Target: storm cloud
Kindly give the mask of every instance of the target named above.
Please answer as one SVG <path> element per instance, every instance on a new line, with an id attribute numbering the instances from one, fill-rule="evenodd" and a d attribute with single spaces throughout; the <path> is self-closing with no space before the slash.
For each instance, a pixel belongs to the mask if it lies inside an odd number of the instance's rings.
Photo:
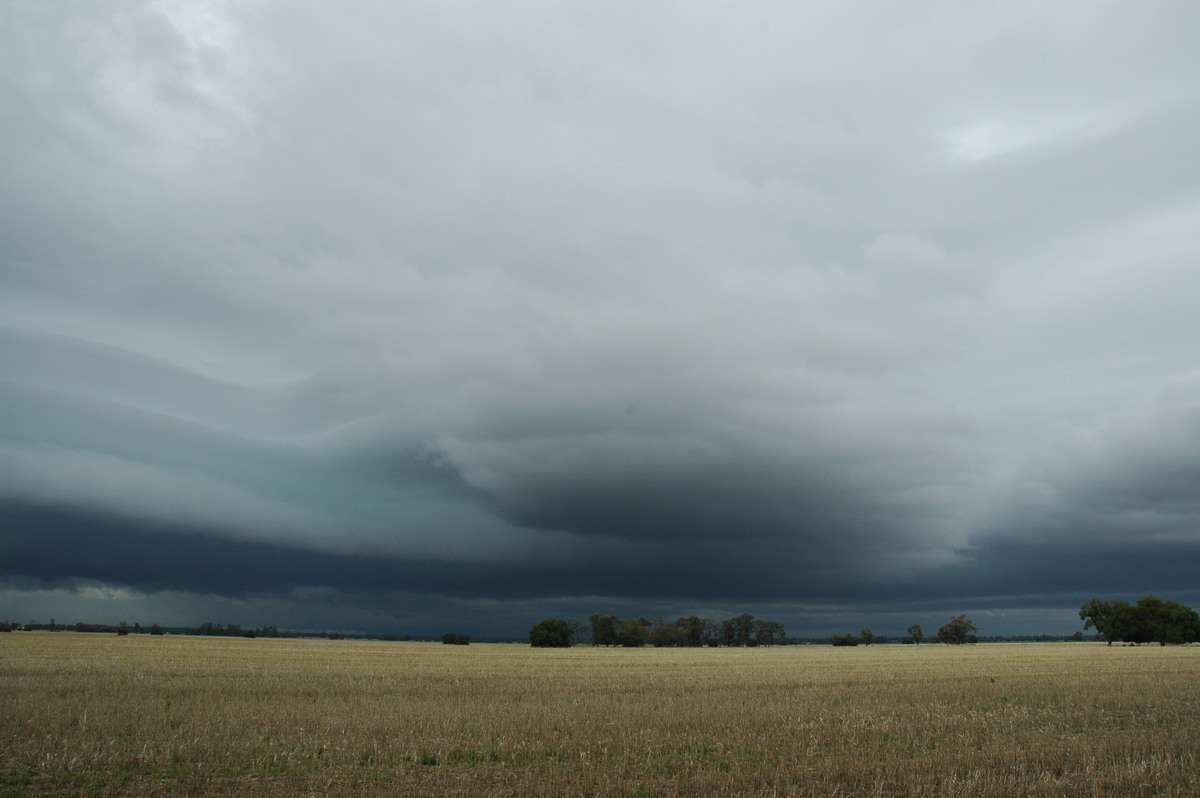
<path id="1" fill-rule="evenodd" d="M 1193 567 L 1200 559 L 1200 209 L 1200 56 L 1190 38 L 1200 19 L 1193 5 L 849 3 L 828 6 L 619 3 L 188 4 L 128 2 L 90 6 L 11 2 L 0 15 L 0 395 L 0 615 L 178 623 L 227 622 L 388 631 L 520 634 L 544 614 L 760 612 L 805 635 L 871 622 L 884 634 L 970 609 L 986 634 L 1075 630 L 1074 607 L 1094 594 L 1199 600 Z"/>

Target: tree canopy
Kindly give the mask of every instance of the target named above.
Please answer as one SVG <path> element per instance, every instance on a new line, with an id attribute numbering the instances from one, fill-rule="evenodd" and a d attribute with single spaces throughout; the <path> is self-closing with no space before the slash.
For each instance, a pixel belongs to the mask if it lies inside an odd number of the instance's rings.
<path id="1" fill-rule="evenodd" d="M 576 628 L 572 622 L 564 619 L 547 618 L 542 620 L 531 629 L 530 636 L 530 642 L 533 647 L 569 647 L 575 642 Z"/>
<path id="2" fill-rule="evenodd" d="M 1144 596 L 1134 604 L 1119 600 L 1103 601 L 1093 598 L 1080 607 L 1079 616 L 1084 622 L 1084 629 L 1095 628 L 1110 646 L 1114 641 L 1134 643 L 1182 644 L 1200 641 L 1200 617 L 1194 609 L 1174 601 L 1164 601 L 1156 596 Z"/>
<path id="3" fill-rule="evenodd" d="M 607 614 L 592 614 L 589 619 L 592 643 L 599 646 L 639 647 L 647 644 L 658 647 L 743 646 L 767 646 L 781 644 L 785 641 L 786 631 L 782 623 L 757 619 L 752 614 L 745 613 L 719 623 L 693 615 L 681 617 L 672 622 L 661 618 L 622 618 Z"/>
<path id="4" fill-rule="evenodd" d="M 962 613 L 937 630 L 936 640 L 943 643 L 956 644 L 974 643 L 977 639 L 975 633 L 979 631 L 978 627 Z"/>

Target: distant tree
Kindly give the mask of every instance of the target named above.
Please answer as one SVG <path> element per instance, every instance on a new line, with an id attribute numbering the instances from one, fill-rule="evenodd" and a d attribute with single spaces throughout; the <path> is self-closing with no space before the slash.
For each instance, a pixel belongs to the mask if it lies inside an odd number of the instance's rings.
<path id="1" fill-rule="evenodd" d="M 470 639 L 469 635 L 456 633 L 451 633 L 447 632 L 442 637 L 442 643 L 446 645 L 469 645 Z"/>
<path id="2" fill-rule="evenodd" d="M 922 627 L 918 624 L 913 624 L 907 630 L 908 637 L 906 642 L 911 642 L 914 644 L 920 644 L 924 638 Z"/>
<path id="3" fill-rule="evenodd" d="M 839 647 L 858 646 L 861 641 L 861 636 L 853 634 L 845 634 L 843 635 L 834 635 L 830 641 L 831 645 Z"/>
<path id="4" fill-rule="evenodd" d="M 695 615 L 683 616 L 671 623 L 662 617 L 621 618 L 607 614 L 593 614 L 587 619 L 593 645 L 638 647 L 648 644 L 657 647 L 743 646 L 774 645 L 785 643 L 786 630 L 781 622 L 756 620 L 752 614 L 744 613 L 718 624 Z"/>
<path id="5" fill-rule="evenodd" d="M 618 628 L 619 620 L 615 615 L 599 614 L 594 614 L 589 617 L 593 645 L 613 646 L 618 644 Z"/>
<path id="6" fill-rule="evenodd" d="M 783 643 L 786 637 L 786 631 L 783 623 L 772 621 L 756 621 L 755 637 L 757 645 L 764 646 L 771 646 Z"/>
<path id="7" fill-rule="evenodd" d="M 965 617 L 965 614 L 960 614 L 938 630 L 936 638 L 938 642 L 953 644 L 975 643 L 977 639 L 974 633 L 979 631 L 975 624 Z"/>
<path id="8" fill-rule="evenodd" d="M 701 618 L 695 615 L 689 615 L 677 619 L 675 623 L 676 637 L 679 641 L 679 645 L 691 647 L 700 647 L 706 645 L 715 635 L 715 626 L 711 620 L 706 618 Z"/>
<path id="9" fill-rule="evenodd" d="M 152 635 L 159 636 L 164 635 L 165 631 L 163 627 L 158 624 L 154 624 L 151 628 L 150 633 Z"/>
<path id="10" fill-rule="evenodd" d="M 676 623 L 667 622 L 663 617 L 655 618 L 653 625 L 649 630 L 648 637 L 650 644 L 655 647 L 679 647 L 684 645 L 683 636 Z"/>
<path id="11" fill-rule="evenodd" d="M 530 641 L 532 647 L 568 647 L 574 644 L 576 633 L 576 628 L 570 621 L 563 619 L 547 618 L 537 623 L 530 631 Z"/>
<path id="12" fill-rule="evenodd" d="M 721 639 L 721 628 L 716 622 L 707 618 L 702 619 L 701 634 L 702 644 L 707 647 L 715 647 L 720 645 Z"/>
<path id="13" fill-rule="evenodd" d="M 725 620 L 722 624 L 722 642 L 727 646 L 753 646 L 757 644 L 755 630 L 756 626 L 754 616 L 749 613 L 743 613 L 735 617 Z"/>
<path id="14" fill-rule="evenodd" d="M 121 621 L 117 628 L 117 634 L 121 636 L 127 636 L 130 632 L 130 628 L 127 622 Z"/>
<path id="15" fill-rule="evenodd" d="M 617 626 L 617 645 L 631 648 L 644 646 L 648 640 L 651 623 L 648 619 L 642 618 L 636 619 L 619 619 Z"/>
<path id="16" fill-rule="evenodd" d="M 870 645 L 873 641 L 873 634 L 872 630 L 868 628 L 863 628 L 860 633 L 860 640 L 863 645 Z"/>

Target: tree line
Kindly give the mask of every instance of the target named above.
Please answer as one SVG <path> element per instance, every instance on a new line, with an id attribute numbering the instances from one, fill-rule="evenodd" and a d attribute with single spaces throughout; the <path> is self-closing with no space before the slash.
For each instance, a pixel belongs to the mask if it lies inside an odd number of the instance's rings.
<path id="1" fill-rule="evenodd" d="M 585 625 L 567 619 L 547 618 L 534 625 L 530 632 L 530 644 L 535 647 L 568 647 L 584 639 L 596 646 L 640 647 L 648 645 L 656 647 L 747 647 L 779 645 L 785 643 L 786 631 L 783 623 L 759 619 L 748 612 L 719 622 L 693 615 L 684 616 L 672 621 L 659 617 L 623 618 L 608 614 L 592 614 Z"/>
<path id="2" fill-rule="evenodd" d="M 146 625 L 122 621 L 116 624 L 78 622 L 71 624 L 62 624 L 52 619 L 48 623 L 32 620 L 24 623 L 12 621 L 0 621 L 0 632 L 33 631 L 101 633 L 123 635 L 187 635 L 256 638 L 300 638 L 337 640 L 342 639 L 358 639 L 405 642 L 413 641 L 432 642 L 445 639 L 445 635 L 439 637 L 431 634 L 363 633 L 332 631 L 297 631 L 278 628 L 274 626 L 244 627 L 238 624 L 225 624 L 205 622 L 197 626 L 177 626 L 169 627 L 158 624 Z M 484 642 L 518 642 L 523 638 L 509 637 L 484 637 L 477 639 Z M 472 638 L 467 635 L 455 635 L 459 644 L 469 643 Z"/>
<path id="3" fill-rule="evenodd" d="M 630 647 L 773 646 L 787 643 L 784 624 L 760 619 L 747 612 L 719 622 L 689 614 L 670 622 L 660 617 L 621 618 L 610 614 L 593 614 L 586 624 L 564 619 L 547 618 L 532 627 L 528 641 L 536 647 L 568 646 L 585 640 L 595 645 Z M 1078 610 L 1085 629 L 1095 629 L 1098 636 L 1108 642 L 1184 644 L 1200 642 L 1200 615 L 1190 607 L 1154 596 L 1144 596 L 1135 603 L 1091 599 Z M 287 631 L 271 626 L 244 628 L 237 624 L 203 623 L 196 627 L 174 627 L 121 623 L 115 625 L 90 623 L 60 624 L 53 618 L 49 623 L 0 621 L 0 632 L 45 630 L 149 635 L 180 634 L 237 637 L 304 637 L 370 639 L 393 641 L 436 641 L 452 645 L 468 645 L 474 638 L 465 634 L 425 635 Z M 964 644 L 978 642 L 978 627 L 962 613 L 937 630 L 936 635 L 927 638 L 919 624 L 910 625 L 904 638 L 876 636 L 869 629 L 825 639 L 807 638 L 790 641 L 810 643 L 826 642 L 841 646 L 866 645 L 877 642 Z M 996 637 L 983 638 L 988 642 L 1015 641 L 1084 640 L 1082 631 L 1065 638 L 1053 635 Z M 477 642 L 519 642 L 519 637 L 482 637 Z"/>
<path id="4" fill-rule="evenodd" d="M 978 639 L 976 634 L 980 629 L 962 613 L 941 627 L 932 641 L 937 643 L 956 644 L 977 643 Z M 849 633 L 833 636 L 829 641 L 831 645 L 840 647 L 872 644 L 876 640 L 872 630 L 864 627 L 858 634 Z M 919 624 L 914 624 L 908 628 L 906 636 L 900 639 L 901 644 L 919 644 L 927 638 Z"/>

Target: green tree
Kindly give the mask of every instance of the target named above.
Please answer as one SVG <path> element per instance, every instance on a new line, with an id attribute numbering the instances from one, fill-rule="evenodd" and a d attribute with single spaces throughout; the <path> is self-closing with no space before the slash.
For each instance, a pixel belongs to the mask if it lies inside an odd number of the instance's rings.
<path id="1" fill-rule="evenodd" d="M 715 634 L 715 626 L 711 620 L 706 618 L 701 618 L 695 615 L 681 617 L 675 621 L 676 634 L 681 646 L 700 647 L 708 644 Z"/>
<path id="2" fill-rule="evenodd" d="M 722 642 L 728 646 L 752 646 L 757 644 L 755 632 L 755 623 L 754 616 L 749 613 L 743 613 L 738 616 L 725 620 L 722 624 Z"/>
<path id="3" fill-rule="evenodd" d="M 907 630 L 908 640 L 915 644 L 920 644 L 924 638 L 922 627 L 918 624 L 913 624 Z"/>
<path id="4" fill-rule="evenodd" d="M 1132 631 L 1131 624 L 1133 619 L 1132 606 L 1125 601 L 1115 601 L 1107 602 L 1094 598 L 1080 606 L 1079 616 L 1084 622 L 1084 629 L 1095 628 L 1110 647 L 1113 641 L 1125 639 Z"/>
<path id="5" fill-rule="evenodd" d="M 861 640 L 860 636 L 852 634 L 845 634 L 843 635 L 834 635 L 830 641 L 831 645 L 838 647 L 843 647 L 856 646 L 860 644 Z"/>
<path id="6" fill-rule="evenodd" d="M 1200 620 L 1195 611 L 1174 601 L 1164 601 L 1156 596 L 1146 596 L 1138 600 L 1133 610 L 1135 628 L 1139 642 L 1156 642 L 1162 645 L 1193 642 L 1200 638 Z"/>
<path id="7" fill-rule="evenodd" d="M 531 629 L 530 636 L 531 647 L 568 647 L 574 644 L 576 633 L 576 626 L 569 621 L 564 619 L 547 618 L 539 622 Z"/>
<path id="8" fill-rule="evenodd" d="M 771 646 L 784 643 L 786 636 L 786 631 L 783 623 L 772 621 L 757 621 L 755 634 L 757 644 L 761 646 Z"/>
<path id="9" fill-rule="evenodd" d="M 1184 644 L 1200 640 L 1200 616 L 1191 608 L 1174 601 L 1165 601 L 1156 596 L 1144 596 L 1133 605 L 1120 601 L 1105 602 L 1093 598 L 1080 607 L 1079 616 L 1084 622 L 1084 629 L 1095 628 L 1110 646 L 1116 640 L 1134 643 Z"/>
<path id="10" fill-rule="evenodd" d="M 1200 641 L 1200 614 L 1190 607 L 1169 600 L 1164 603 L 1162 609 L 1162 617 L 1165 623 L 1165 629 L 1162 636 L 1157 639 L 1160 644 L 1182 644 Z"/>
<path id="11" fill-rule="evenodd" d="M 619 637 L 618 630 L 619 620 L 615 615 L 599 614 L 594 614 L 589 617 L 593 645 L 613 646 L 619 644 Z"/>
<path id="12" fill-rule="evenodd" d="M 619 619 L 617 626 L 617 644 L 623 647 L 640 647 L 646 644 L 649 635 L 650 621 L 643 618 L 637 619 Z"/>
<path id="13" fill-rule="evenodd" d="M 683 635 L 676 623 L 669 623 L 662 617 L 654 619 L 653 627 L 649 630 L 649 643 L 655 647 L 677 647 L 685 645 Z"/>
<path id="14" fill-rule="evenodd" d="M 860 633 L 860 640 L 863 645 L 870 645 L 873 641 L 873 634 L 872 630 L 868 628 L 863 628 Z"/>
<path id="15" fill-rule="evenodd" d="M 965 617 L 965 614 L 960 614 L 938 630 L 936 638 L 938 642 L 954 644 L 976 643 L 975 633 L 979 631 L 975 624 Z"/>

